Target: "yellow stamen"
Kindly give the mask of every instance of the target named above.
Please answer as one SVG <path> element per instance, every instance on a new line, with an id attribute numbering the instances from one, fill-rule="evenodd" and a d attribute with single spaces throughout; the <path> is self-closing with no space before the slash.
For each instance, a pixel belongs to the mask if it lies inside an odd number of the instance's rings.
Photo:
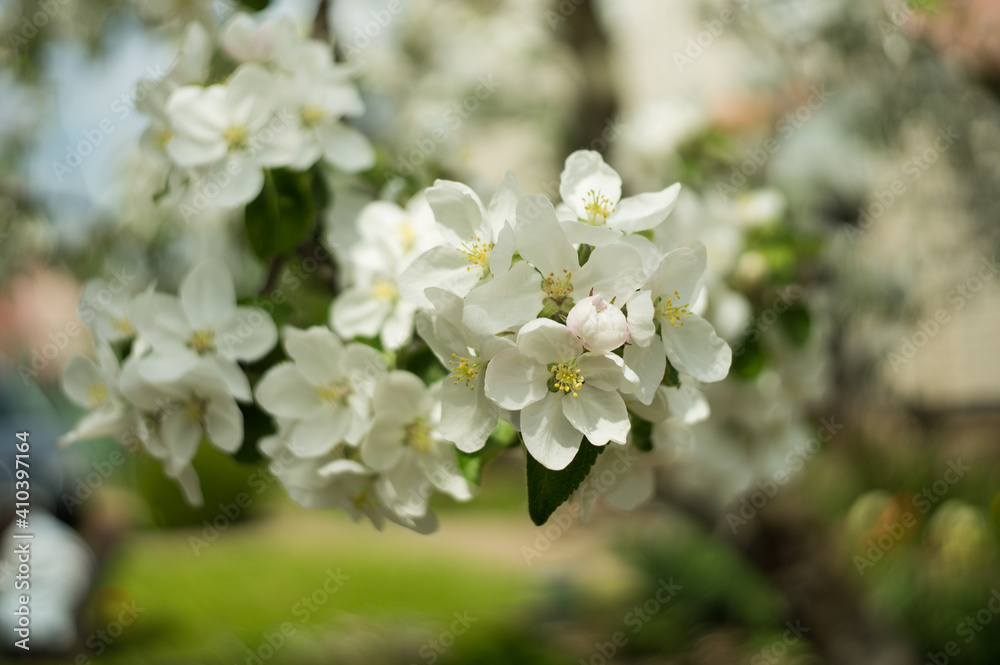
<path id="1" fill-rule="evenodd" d="M 87 393 L 89 405 L 92 407 L 97 407 L 104 403 L 108 397 L 108 390 L 106 385 L 95 382 L 89 386 Z"/>
<path id="2" fill-rule="evenodd" d="M 548 277 L 545 278 L 542 286 L 549 298 L 558 303 L 566 299 L 573 290 L 571 283 L 572 273 L 564 269 L 562 276 L 557 277 L 554 273 L 550 272 Z"/>
<path id="3" fill-rule="evenodd" d="M 665 303 L 660 305 L 662 298 L 658 298 L 656 304 L 656 315 L 659 319 L 668 321 L 671 326 L 678 328 L 683 326 L 683 318 L 691 314 L 689 310 L 689 303 L 674 306 L 674 299 L 667 299 Z M 678 292 L 674 291 L 675 298 L 679 301 L 680 297 Z"/>
<path id="4" fill-rule="evenodd" d="M 484 271 L 488 271 L 490 266 L 490 255 L 495 243 L 483 241 L 481 237 L 477 236 L 471 236 L 469 242 L 464 243 L 458 250 L 471 264 L 480 266 Z M 467 271 L 471 270 L 472 266 L 468 266 Z"/>
<path id="5" fill-rule="evenodd" d="M 332 406 L 343 403 L 350 392 L 349 387 L 330 382 L 326 384 L 314 386 L 314 390 L 317 396 L 318 402 L 325 405 Z"/>
<path id="6" fill-rule="evenodd" d="M 554 376 L 554 386 L 556 390 L 560 390 L 566 393 L 571 393 L 573 397 L 578 397 L 578 391 L 584 384 L 585 380 L 581 372 L 576 366 L 575 360 L 567 363 L 562 363 L 552 366 L 551 370 Z"/>
<path id="7" fill-rule="evenodd" d="M 370 290 L 370 296 L 377 300 L 392 302 L 396 301 L 400 296 L 397 285 L 392 281 L 379 278 L 376 278 Z"/>
<path id="8" fill-rule="evenodd" d="M 300 109 L 300 117 L 304 125 L 310 126 L 320 122 L 326 117 L 325 111 L 321 108 L 315 105 L 307 104 Z"/>
<path id="9" fill-rule="evenodd" d="M 455 385 L 464 380 L 465 384 L 471 390 L 475 389 L 472 384 L 478 376 L 481 365 L 481 361 L 458 356 L 453 352 L 448 363 L 452 367 L 450 376 L 454 377 Z"/>
<path id="10" fill-rule="evenodd" d="M 204 355 L 216 351 L 215 338 L 215 333 L 211 330 L 198 330 L 193 332 L 188 342 L 188 346 L 200 355 Z"/>
<path id="11" fill-rule="evenodd" d="M 227 126 L 223 133 L 223 137 L 227 143 L 230 150 L 233 151 L 243 149 L 246 145 L 249 134 L 247 128 L 242 125 L 234 124 Z"/>
<path id="12" fill-rule="evenodd" d="M 169 129 L 164 128 L 159 130 L 155 133 L 154 140 L 155 144 L 161 149 L 164 149 L 174 135 Z"/>
<path id="13" fill-rule="evenodd" d="M 128 317 L 116 318 L 118 317 L 111 317 L 110 320 L 112 329 L 121 334 L 126 336 L 133 335 L 135 331 L 134 327 Z"/>
<path id="14" fill-rule="evenodd" d="M 433 442 L 430 427 L 419 419 L 405 428 L 405 434 L 404 445 L 422 453 L 430 452 Z"/>
<path id="15" fill-rule="evenodd" d="M 585 221 L 591 225 L 600 226 L 604 225 L 607 219 L 615 210 L 611 201 L 600 193 L 600 191 L 591 189 L 583 199 L 588 216 Z"/>

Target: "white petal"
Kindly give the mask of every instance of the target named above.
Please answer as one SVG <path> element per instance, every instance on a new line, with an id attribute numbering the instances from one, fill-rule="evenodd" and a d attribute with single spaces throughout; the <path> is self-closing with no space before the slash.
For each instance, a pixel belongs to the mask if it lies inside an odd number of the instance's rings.
<path id="1" fill-rule="evenodd" d="M 212 400 L 207 409 L 205 426 L 207 436 L 216 447 L 228 453 L 234 453 L 239 449 L 243 441 L 243 420 L 241 411 L 235 402 L 231 399 L 216 398 Z"/>
<path id="2" fill-rule="evenodd" d="M 314 385 L 325 383 L 343 375 L 342 362 L 344 346 L 341 340 L 329 329 L 321 326 L 312 326 L 305 331 L 289 326 L 283 329 L 284 347 L 288 355 L 305 378 Z"/>
<path id="3" fill-rule="evenodd" d="M 581 222 L 575 220 L 561 220 L 560 224 L 570 242 L 576 244 L 587 244 L 596 247 L 608 245 L 623 237 L 621 231 L 610 227 L 596 226 Z"/>
<path id="4" fill-rule="evenodd" d="M 515 225 L 517 205 L 524 196 L 522 187 L 517 177 L 512 171 L 508 170 L 504 174 L 489 204 L 486 214 L 487 225 L 491 234 L 491 239 L 496 239 L 503 228 L 507 225 Z"/>
<path id="5" fill-rule="evenodd" d="M 566 417 L 575 428 L 586 436 L 592 444 L 600 446 L 612 441 L 625 444 L 630 427 L 626 406 L 618 392 L 604 391 L 586 384 L 578 391 L 579 397 L 568 396 L 563 398 L 563 411 Z"/>
<path id="6" fill-rule="evenodd" d="M 693 304 L 693 298 L 697 286 L 704 272 L 706 263 L 704 246 L 699 243 L 695 248 L 683 247 L 669 252 L 663 259 L 647 283 L 654 296 L 662 296 L 674 299 L 674 290 L 678 293 L 681 304 L 686 303 Z"/>
<path id="7" fill-rule="evenodd" d="M 584 199 L 589 199 L 589 192 L 593 190 L 610 201 L 613 206 L 621 199 L 621 179 L 615 170 L 606 164 L 598 152 L 587 150 L 581 150 L 573 153 L 567 158 L 560 179 L 560 195 L 563 201 L 572 208 L 579 218 L 587 218 Z"/>
<path id="8" fill-rule="evenodd" d="M 517 410 L 544 398 L 548 393 L 547 383 L 550 375 L 546 368 L 534 360 L 523 355 L 516 349 L 509 349 L 498 354 L 490 361 L 486 369 L 485 382 L 485 392 L 487 397 L 504 409 Z"/>
<path id="9" fill-rule="evenodd" d="M 258 383 L 255 391 L 257 400 L 263 409 L 274 415 L 286 418 L 303 419 L 315 416 L 322 408 L 314 387 L 293 363 L 285 362 L 274 366 L 265 373 Z"/>
<path id="10" fill-rule="evenodd" d="M 271 92 L 275 87 L 275 78 L 265 69 L 256 63 L 245 63 L 237 67 L 226 83 L 226 102 L 232 121 L 241 124 L 253 133 L 264 126 L 273 113 L 277 100 Z"/>
<path id="11" fill-rule="evenodd" d="M 238 307 L 233 318 L 218 327 L 216 341 L 220 353 L 229 358 L 252 362 L 263 357 L 275 346 L 278 336 L 276 325 L 270 316 L 262 309 L 255 307 Z"/>
<path id="12" fill-rule="evenodd" d="M 495 245 L 491 251 L 490 260 L 490 272 L 495 276 L 499 276 L 507 272 L 511 267 L 514 254 L 516 250 L 516 237 L 513 227 L 513 222 L 504 225 L 498 233 L 497 239 Z"/>
<path id="13" fill-rule="evenodd" d="M 613 299 L 618 303 L 627 301 L 646 280 L 646 274 L 639 256 L 631 247 L 619 244 L 613 244 L 594 249 L 588 261 L 573 277 L 574 292 L 587 296 L 591 291 L 609 301 Z"/>
<path id="14" fill-rule="evenodd" d="M 362 458 L 367 465 L 378 471 L 384 471 L 400 465 L 407 450 L 405 446 L 406 430 L 405 432 L 406 421 L 393 414 L 387 414 L 375 418 L 368 436 L 361 446 Z"/>
<path id="15" fill-rule="evenodd" d="M 664 386 L 662 389 L 672 414 L 686 424 L 694 424 L 706 420 L 710 415 L 710 406 L 703 393 L 689 381 L 685 381 L 682 376 L 681 387 L 670 387 Z"/>
<path id="16" fill-rule="evenodd" d="M 337 169 L 350 173 L 362 171 L 371 168 L 375 160 L 375 152 L 373 146 L 366 136 L 354 129 L 339 122 L 333 125 L 317 131 L 317 137 L 323 149 L 324 158 Z"/>
<path id="17" fill-rule="evenodd" d="M 299 422 L 295 428 L 288 436 L 288 447 L 296 456 L 308 458 L 321 456 L 327 453 L 340 443 L 344 441 L 353 419 L 349 409 L 340 407 L 331 412 L 324 413 L 317 417 Z"/>
<path id="18" fill-rule="evenodd" d="M 583 348 L 575 335 L 565 326 L 549 319 L 536 319 L 525 324 L 517 334 L 516 343 L 519 350 L 525 355 L 544 365 L 567 362 L 577 358 L 583 352 Z"/>
<path id="19" fill-rule="evenodd" d="M 392 309 L 392 304 L 388 302 L 369 297 L 366 289 L 356 288 L 349 288 L 342 292 L 334 302 L 331 311 L 331 323 L 334 330 L 344 338 L 349 339 L 357 336 L 372 337 L 376 335 Z"/>
<path id="20" fill-rule="evenodd" d="M 627 302 L 627 318 L 630 337 L 629 341 L 631 345 L 648 346 L 655 335 L 655 323 L 654 316 L 655 310 L 652 300 L 652 293 L 646 289 L 639 292 Z"/>
<path id="21" fill-rule="evenodd" d="M 611 488 L 604 495 L 610 504 L 621 510 L 630 511 L 651 498 L 655 489 L 655 475 L 653 467 L 646 464 L 632 464 Z M 613 451 L 608 450 L 604 455 L 607 455 Z"/>
<path id="22" fill-rule="evenodd" d="M 177 482 L 181 489 L 187 502 L 192 506 L 199 507 L 203 504 L 203 496 L 200 487 L 199 479 L 196 472 L 192 466 L 188 465 L 175 471 L 172 476 Z"/>
<path id="23" fill-rule="evenodd" d="M 536 270 L 523 261 L 516 264 L 506 273 L 486 282 L 482 283 L 471 291 L 466 298 L 463 314 L 463 322 L 470 332 L 479 336 L 488 336 L 518 327 L 534 319 L 541 310 L 544 293 L 541 288 L 541 278 Z"/>
<path id="24" fill-rule="evenodd" d="M 728 344 L 718 337 L 710 323 L 696 315 L 689 315 L 683 319 L 683 325 L 679 328 L 668 325 L 662 327 L 663 342 L 668 357 L 676 369 L 690 375 L 699 381 L 706 383 L 719 381 L 725 378 L 728 373 L 732 358 L 732 351 Z"/>
<path id="25" fill-rule="evenodd" d="M 612 228 L 631 233 L 652 229 L 662 223 L 675 207 L 680 190 L 680 183 L 671 186 L 659 192 L 642 194 L 621 200 L 607 222 Z"/>
<path id="26" fill-rule="evenodd" d="M 485 445 L 486 440 L 495 428 L 498 420 L 497 412 L 485 395 L 483 389 L 483 380 L 468 386 L 462 381 L 457 382 L 446 376 L 441 386 L 442 415 L 440 427 L 441 436 L 452 442 L 461 450 L 468 453 L 477 451 Z"/>
<path id="27" fill-rule="evenodd" d="M 409 372 L 399 370 L 390 372 L 378 382 L 373 400 L 373 406 L 377 415 L 390 414 L 404 422 L 408 423 L 427 416 L 431 411 L 434 401 L 427 387 L 420 378 Z"/>
<path id="28" fill-rule="evenodd" d="M 468 294 L 483 276 L 483 270 L 477 265 L 471 264 L 463 254 L 452 246 L 440 246 L 429 250 L 414 260 L 399 277 L 399 290 L 402 297 L 409 302 L 422 307 L 430 307 L 431 303 L 425 295 L 424 290 L 429 287 L 438 287 L 463 297 Z"/>
<path id="29" fill-rule="evenodd" d="M 611 391 L 630 388 L 631 371 L 626 369 L 624 362 L 621 358 L 614 354 L 602 355 L 587 353 L 579 358 L 577 366 L 584 378 L 586 384 L 599 389 Z"/>
<path id="30" fill-rule="evenodd" d="M 624 363 L 638 375 L 639 381 L 639 386 L 634 394 L 635 398 L 647 405 L 651 403 L 663 378 L 666 367 L 666 355 L 662 345 L 658 343 L 645 346 L 631 345 L 626 346 L 624 354 Z"/>
<path id="31" fill-rule="evenodd" d="M 437 180 L 434 185 L 426 191 L 426 199 L 432 210 L 436 221 L 453 234 L 453 239 L 460 243 L 483 236 L 484 211 L 480 200 L 473 190 L 461 183 L 443 180 Z M 485 242 L 492 238 L 483 238 Z"/>
<path id="32" fill-rule="evenodd" d="M 566 468 L 578 452 L 583 436 L 564 415 L 561 402 L 567 398 L 552 393 L 544 399 L 524 408 L 521 414 L 522 434 L 526 449 L 539 463 L 551 470 L 560 470 Z"/>
<path id="33" fill-rule="evenodd" d="M 552 204 L 544 195 L 530 195 L 521 200 L 517 207 L 517 222 L 514 228 L 518 251 L 523 258 L 533 265 L 544 275 L 554 274 L 561 277 L 563 270 L 575 273 L 579 266 L 578 257 L 556 217 Z"/>
<path id="34" fill-rule="evenodd" d="M 104 387 L 107 392 L 106 381 L 100 368 L 91 360 L 82 356 L 73 356 L 67 364 L 62 375 L 62 386 L 65 393 L 78 405 L 88 408 L 93 408 L 100 405 L 93 403 L 90 390 L 95 386 Z"/>
<path id="35" fill-rule="evenodd" d="M 246 157 L 244 153 L 234 153 L 227 156 L 225 160 L 212 167 L 207 178 L 201 181 L 205 183 L 213 180 L 217 182 L 226 182 L 222 174 L 229 178 L 227 184 L 219 187 L 218 193 L 211 201 L 218 207 L 228 209 L 240 207 L 256 199 L 262 190 L 264 182 L 264 176 L 260 166 L 254 161 Z M 210 190 L 206 187 L 202 187 L 205 194 Z"/>
<path id="36" fill-rule="evenodd" d="M 181 407 L 169 413 L 160 426 L 161 437 L 168 451 L 169 457 L 167 461 L 168 471 L 181 469 L 189 464 L 196 452 L 203 435 L 200 423 L 188 416 L 187 409 Z"/>
<path id="37" fill-rule="evenodd" d="M 238 400 L 246 402 L 252 401 L 252 394 L 249 381 L 237 362 L 218 355 L 213 355 L 211 358 L 213 364 L 227 387 L 230 394 Z"/>
<path id="38" fill-rule="evenodd" d="M 179 296 L 188 320 L 195 330 L 214 330 L 219 323 L 226 322 L 236 314 L 235 291 L 231 275 L 223 263 L 216 260 L 207 260 L 198 264 L 186 276 L 179 287 Z"/>

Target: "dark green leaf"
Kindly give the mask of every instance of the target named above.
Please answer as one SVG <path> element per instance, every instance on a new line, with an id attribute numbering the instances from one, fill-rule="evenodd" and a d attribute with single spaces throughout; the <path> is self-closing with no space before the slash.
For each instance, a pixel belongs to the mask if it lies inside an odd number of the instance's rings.
<path id="1" fill-rule="evenodd" d="M 565 502 L 577 489 L 589 473 L 599 454 L 604 450 L 606 446 L 593 446 L 587 440 L 583 440 L 579 451 L 574 459 L 565 469 L 558 471 L 548 469 L 535 460 L 530 454 L 526 454 L 527 466 L 527 486 L 529 514 L 534 524 L 540 526 L 546 522 L 555 510 Z"/>
<path id="2" fill-rule="evenodd" d="M 265 170 L 265 183 L 261 194 L 246 206 L 245 224 L 251 248 L 260 259 L 266 262 L 279 255 L 294 249 L 308 238 L 313 228 L 315 217 L 315 207 L 313 199 L 313 184 L 314 174 L 310 172 L 293 172 L 283 169 Z"/>
<path id="3" fill-rule="evenodd" d="M 666 360 L 666 370 L 661 384 L 670 387 L 679 387 L 681 384 L 679 374 L 668 359 Z"/>
<path id="4" fill-rule="evenodd" d="M 782 329 L 791 341 L 797 346 L 802 346 L 808 341 L 811 325 L 811 318 L 808 309 L 803 306 L 799 305 L 789 307 L 779 318 L 779 322 Z"/>

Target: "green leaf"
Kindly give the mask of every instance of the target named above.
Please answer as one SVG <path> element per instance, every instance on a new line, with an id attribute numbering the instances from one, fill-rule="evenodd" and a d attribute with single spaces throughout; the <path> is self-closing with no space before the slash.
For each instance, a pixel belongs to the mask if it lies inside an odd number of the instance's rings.
<path id="1" fill-rule="evenodd" d="M 607 446 L 594 446 L 584 439 L 577 454 L 571 463 L 564 470 L 556 471 L 548 469 L 535 460 L 530 454 L 526 454 L 527 466 L 527 487 L 529 515 L 536 526 L 544 525 L 554 511 L 568 499 L 588 475 L 598 456 Z"/>
<path id="2" fill-rule="evenodd" d="M 631 423 L 630 431 L 632 444 L 639 450 L 646 452 L 651 451 L 653 446 L 651 438 L 653 423 L 639 417 L 634 413 L 629 411 Z"/>
<path id="3" fill-rule="evenodd" d="M 307 239 L 313 228 L 316 210 L 313 198 L 313 172 L 294 172 L 283 169 L 265 170 L 265 182 L 261 194 L 246 206 L 245 221 L 250 247 L 261 260 L 267 262 L 276 256 L 291 251 Z"/>

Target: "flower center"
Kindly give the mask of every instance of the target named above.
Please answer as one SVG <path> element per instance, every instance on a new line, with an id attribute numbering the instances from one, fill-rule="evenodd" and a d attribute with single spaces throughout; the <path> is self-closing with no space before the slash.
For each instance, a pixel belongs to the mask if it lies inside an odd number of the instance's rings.
<path id="1" fill-rule="evenodd" d="M 542 286 L 548 297 L 560 305 L 569 295 L 573 290 L 571 282 L 572 273 L 564 269 L 561 276 L 558 276 L 554 273 L 550 272 L 549 276 L 544 279 Z"/>
<path id="2" fill-rule="evenodd" d="M 314 386 L 314 390 L 317 396 L 318 402 L 323 405 L 332 406 L 343 403 L 350 392 L 349 387 L 331 382 L 326 384 Z"/>
<path id="3" fill-rule="evenodd" d="M 405 220 L 399 228 L 398 232 L 401 245 L 405 254 L 410 252 L 416 244 L 417 235 L 413 223 L 409 220 Z"/>
<path id="4" fill-rule="evenodd" d="M 419 419 L 406 427 L 405 434 L 404 444 L 418 452 L 425 453 L 430 451 L 433 442 L 432 440 L 430 427 Z"/>
<path id="5" fill-rule="evenodd" d="M 191 422 L 200 423 L 206 407 L 203 401 L 198 399 L 195 399 L 184 404 L 182 408 L 182 414 L 185 419 Z"/>
<path id="6" fill-rule="evenodd" d="M 123 335 L 129 336 L 135 333 L 134 327 L 128 317 L 117 318 L 112 316 L 110 319 L 112 329 Z"/>
<path id="7" fill-rule="evenodd" d="M 155 144 L 161 149 L 164 149 L 174 135 L 169 129 L 164 128 L 159 130 L 155 133 L 154 140 Z"/>
<path id="8" fill-rule="evenodd" d="M 494 246 L 494 243 L 483 241 L 481 237 L 477 236 L 472 236 L 468 242 L 462 244 L 457 250 L 464 255 L 471 264 L 480 266 L 485 272 L 489 270 L 491 252 Z M 471 270 L 472 266 L 468 266 L 467 271 Z"/>
<path id="9" fill-rule="evenodd" d="M 399 298 L 399 292 L 396 284 L 392 281 L 376 277 L 370 290 L 370 296 L 377 300 L 392 302 Z"/>
<path id="10" fill-rule="evenodd" d="M 88 387 L 87 396 L 88 394 L 88 401 L 92 407 L 97 407 L 104 403 L 108 397 L 108 390 L 105 384 L 95 382 Z"/>
<path id="11" fill-rule="evenodd" d="M 592 225 L 599 226 L 603 226 L 608 218 L 615 210 L 611 201 L 597 190 L 591 189 L 583 199 L 587 215 L 586 222 Z"/>
<path id="12" fill-rule="evenodd" d="M 215 333 L 211 330 L 195 330 L 188 341 L 188 346 L 200 355 L 204 355 L 216 351 L 215 338 Z"/>
<path id="13" fill-rule="evenodd" d="M 573 397 L 578 397 L 578 391 L 584 384 L 585 380 L 581 372 L 577 367 L 575 361 L 571 361 L 566 363 L 561 363 L 551 366 L 550 370 L 554 376 L 552 384 L 552 388 L 556 391 L 562 391 L 565 393 L 571 393 Z"/>
<path id="14" fill-rule="evenodd" d="M 472 383 L 477 379 L 481 365 L 481 361 L 477 359 L 471 360 L 465 357 L 460 357 L 453 352 L 448 364 L 452 367 L 450 376 L 455 379 L 453 383 L 457 384 L 461 381 L 464 381 L 466 386 L 471 390 L 474 390 Z"/>
<path id="15" fill-rule="evenodd" d="M 318 123 L 324 119 L 326 114 L 322 108 L 311 104 L 307 104 L 300 109 L 300 117 L 304 125 L 310 126 Z"/>
<path id="16" fill-rule="evenodd" d="M 247 140 L 249 136 L 247 128 L 245 126 L 237 124 L 227 126 L 223 133 L 223 137 L 228 145 L 229 150 L 233 151 L 243 149 L 246 145 Z"/>
<path id="17" fill-rule="evenodd" d="M 683 318 L 691 314 L 688 303 L 676 305 L 674 305 L 674 298 L 666 299 L 665 303 L 661 304 L 663 298 L 658 298 L 656 304 L 656 308 L 655 312 L 657 317 L 662 320 L 667 320 L 671 326 L 678 328 L 683 326 Z M 678 292 L 674 291 L 674 297 L 679 301 L 680 297 Z"/>

